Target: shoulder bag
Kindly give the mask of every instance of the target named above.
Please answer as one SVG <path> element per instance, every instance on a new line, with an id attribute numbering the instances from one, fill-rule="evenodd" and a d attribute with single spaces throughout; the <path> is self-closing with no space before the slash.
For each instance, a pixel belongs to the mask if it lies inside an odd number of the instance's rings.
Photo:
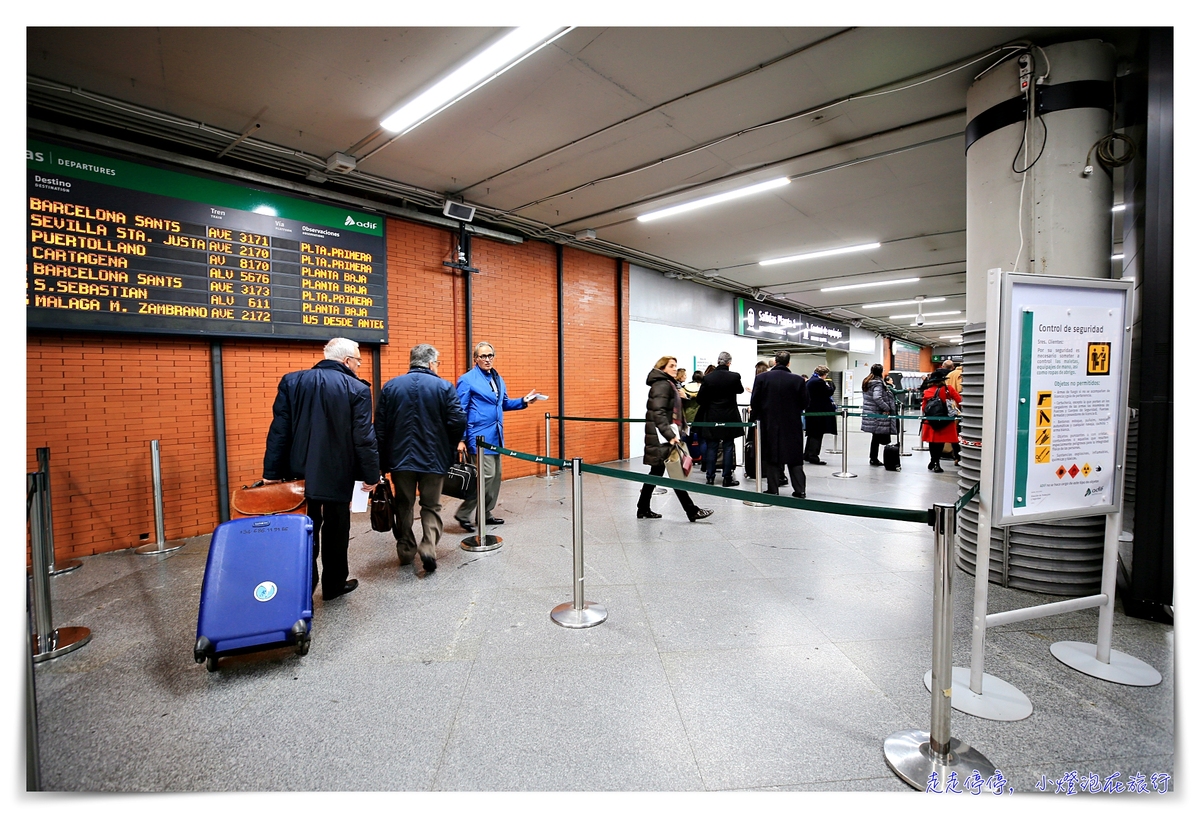
<path id="1" fill-rule="evenodd" d="M 460 460 L 451 465 L 443 482 L 442 493 L 458 499 L 466 499 L 476 494 L 478 477 L 476 465 L 463 459 L 460 454 Z"/>

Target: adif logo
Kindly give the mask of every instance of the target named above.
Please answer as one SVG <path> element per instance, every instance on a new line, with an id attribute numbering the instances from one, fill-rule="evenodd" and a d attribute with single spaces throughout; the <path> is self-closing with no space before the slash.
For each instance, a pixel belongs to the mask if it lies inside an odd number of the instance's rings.
<path id="1" fill-rule="evenodd" d="M 345 226 L 354 226 L 372 230 L 377 229 L 378 225 L 377 223 L 366 221 L 356 221 L 353 216 L 348 215 L 345 222 Z"/>
<path id="2" fill-rule="evenodd" d="M 347 216 L 345 223 L 346 226 L 352 226 L 356 223 L 355 222 L 352 216 Z"/>

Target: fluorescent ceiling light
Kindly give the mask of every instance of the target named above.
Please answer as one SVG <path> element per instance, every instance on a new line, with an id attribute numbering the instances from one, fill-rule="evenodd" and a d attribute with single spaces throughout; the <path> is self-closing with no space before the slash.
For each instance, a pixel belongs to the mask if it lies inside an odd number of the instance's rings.
<path id="1" fill-rule="evenodd" d="M 947 335 L 939 336 L 939 339 L 944 340 L 951 340 L 956 339 L 961 340 L 963 336 L 960 334 L 956 335 Z"/>
<path id="2" fill-rule="evenodd" d="M 636 218 L 641 222 L 647 222 L 746 196 L 787 185 L 791 181 L 786 177 L 781 177 L 764 182 L 683 203 L 643 214 Z"/>
<path id="3" fill-rule="evenodd" d="M 1124 211 L 1126 205 L 1122 204 L 1112 206 L 1112 212 L 1115 213 Z"/>
<path id="4" fill-rule="evenodd" d="M 967 319 L 963 318 L 964 319 L 955 319 L 929 322 L 925 322 L 924 326 L 933 326 L 953 324 L 961 323 L 965 323 Z M 913 322 L 909 327 L 916 327 L 921 326 Z"/>
<path id="5" fill-rule="evenodd" d="M 934 298 L 926 298 L 922 300 L 911 300 L 887 302 L 882 302 L 862 305 L 861 308 L 865 309 L 876 308 L 882 308 L 900 306 L 915 305 L 919 303 L 926 304 L 946 301 L 946 297 L 936 297 Z"/>
<path id="6" fill-rule="evenodd" d="M 765 266 L 823 257 L 863 251 L 879 248 L 881 244 L 877 242 L 866 244 L 839 248 L 760 261 L 760 265 Z M 853 285 L 857 286 L 869 286 L 867 285 Z M 910 279 L 914 281 L 919 279 Z"/>
<path id="7" fill-rule="evenodd" d="M 823 288 L 819 292 L 827 292 L 852 289 L 910 283 L 921 281 L 918 276 L 913 278 L 909 278 L 849 285 L 845 285 Z"/>
<path id="8" fill-rule="evenodd" d="M 492 45 L 455 69 L 447 76 L 405 104 L 381 122 L 383 128 L 392 132 L 407 133 L 430 118 L 489 82 L 568 31 L 570 27 L 525 26 L 514 29 Z"/>
<path id="9" fill-rule="evenodd" d="M 939 311 L 935 312 L 924 312 L 923 315 L 927 317 L 933 316 L 956 315 L 961 314 L 961 311 Z M 916 317 L 916 314 L 904 314 L 900 315 L 894 315 L 888 316 L 889 320 L 895 319 L 912 318 Z"/>

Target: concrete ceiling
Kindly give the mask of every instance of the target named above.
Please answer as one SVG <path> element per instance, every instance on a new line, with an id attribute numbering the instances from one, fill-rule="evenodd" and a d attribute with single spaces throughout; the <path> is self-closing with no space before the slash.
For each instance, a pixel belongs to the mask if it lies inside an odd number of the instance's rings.
<path id="1" fill-rule="evenodd" d="M 974 77 L 1003 55 L 996 49 L 1019 40 L 1054 41 L 1100 36 L 1128 53 L 1138 30 L 982 28 L 577 28 L 394 142 L 378 125 L 381 118 L 503 33 L 501 28 L 27 28 L 28 113 L 31 125 L 50 121 L 215 160 L 239 134 L 251 133 L 221 160 L 308 183 L 438 212 L 445 196 L 478 206 L 477 221 L 506 231 L 576 243 L 575 232 L 594 229 L 593 249 L 732 291 L 764 290 L 773 302 L 934 345 L 962 325 L 911 327 L 910 319 L 887 319 L 912 309 L 863 309 L 864 303 L 944 296 L 933 312 L 965 309 L 965 94 Z M 640 212 L 784 175 L 794 181 L 774 191 L 649 223 L 635 221 Z M 880 241 L 875 251 L 764 267 L 762 259 Z M 326 158 L 336 151 L 355 155 L 359 167 L 348 176 L 322 180 Z M 918 283 L 825 293 L 821 287 L 918 276 Z"/>

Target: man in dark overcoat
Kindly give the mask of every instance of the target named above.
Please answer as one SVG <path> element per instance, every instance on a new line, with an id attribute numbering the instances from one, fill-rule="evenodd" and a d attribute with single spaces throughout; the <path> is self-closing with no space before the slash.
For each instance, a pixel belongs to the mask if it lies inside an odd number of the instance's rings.
<path id="1" fill-rule="evenodd" d="M 828 465 L 820 458 L 823 435 L 828 434 L 837 435 L 837 420 L 833 414 L 837 410 L 833 400 L 835 386 L 827 377 L 830 371 L 827 366 L 817 365 L 807 383 L 808 403 L 809 414 L 806 418 L 807 439 L 804 454 L 805 461 L 815 465 Z M 810 413 L 823 413 L 815 417 Z"/>
<path id="2" fill-rule="evenodd" d="M 455 449 L 467 425 L 467 418 L 454 387 L 438 375 L 439 357 L 437 349 L 428 344 L 419 344 L 410 350 L 410 371 L 389 381 L 383 386 L 376 421 L 382 464 L 391 477 L 395 493 L 395 523 L 393 529 L 400 566 L 414 564 L 417 553 L 426 574 L 436 570 L 436 547 L 443 530 L 441 498 L 444 478 L 454 459 Z M 413 517 L 419 490 L 422 537 L 419 547 L 412 530 Z"/>
<path id="3" fill-rule="evenodd" d="M 304 478 L 308 517 L 312 518 L 314 542 L 312 574 L 313 592 L 317 582 L 317 559 L 320 555 L 322 596 L 327 601 L 355 590 L 359 580 L 348 578 L 348 545 L 351 519 L 350 506 L 356 481 L 361 480 L 368 491 L 376 486 L 381 475 L 375 434 L 372 422 L 372 400 L 370 386 L 355 375 L 362 362 L 356 341 L 335 337 L 324 347 L 324 359 L 309 369 L 285 374 L 279 383 L 264 455 L 263 478 L 267 482 Z"/>
<path id="4" fill-rule="evenodd" d="M 695 420 L 707 422 L 741 423 L 741 418 L 735 397 L 745 391 L 739 373 L 730 371 L 731 356 L 727 351 L 718 354 L 716 369 L 704 376 L 696 398 L 700 407 Z M 704 435 L 709 442 L 705 458 L 706 482 L 711 485 L 715 483 L 716 461 L 718 449 L 722 449 L 723 467 L 723 486 L 729 487 L 739 485 L 739 481 L 733 478 L 734 462 L 734 441 L 743 434 L 741 426 L 728 427 L 704 427 Z"/>
<path id="5" fill-rule="evenodd" d="M 802 498 L 806 497 L 806 478 L 803 467 L 804 453 L 802 422 L 804 411 L 808 404 L 808 393 L 804 379 L 789 370 L 790 353 L 782 351 L 775 354 L 775 367 L 755 377 L 752 390 L 750 419 L 761 422 L 763 472 L 767 480 L 767 494 L 778 494 L 784 465 L 788 468 L 793 489 L 792 496 Z"/>

